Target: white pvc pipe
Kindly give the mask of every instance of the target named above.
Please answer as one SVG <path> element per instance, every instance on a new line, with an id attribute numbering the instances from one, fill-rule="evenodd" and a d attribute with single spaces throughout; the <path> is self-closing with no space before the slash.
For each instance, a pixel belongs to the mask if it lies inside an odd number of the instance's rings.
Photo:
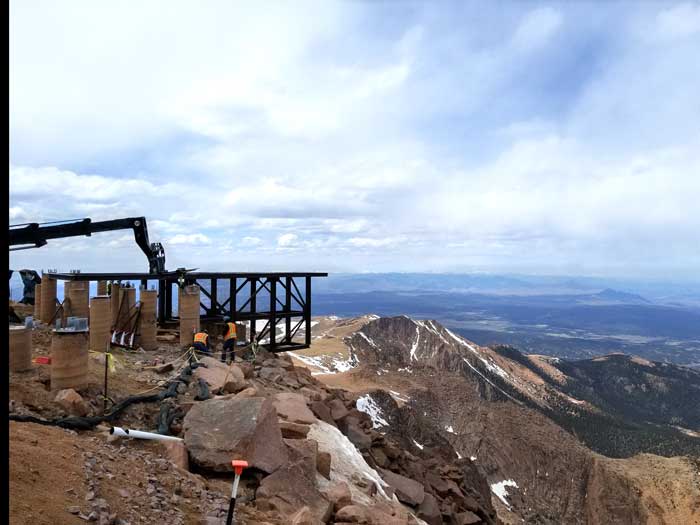
<path id="1" fill-rule="evenodd" d="M 110 434 L 118 436 L 149 440 L 170 441 L 176 441 L 180 442 L 183 441 L 181 438 L 141 431 L 125 429 L 118 427 L 112 427 L 110 430 Z"/>

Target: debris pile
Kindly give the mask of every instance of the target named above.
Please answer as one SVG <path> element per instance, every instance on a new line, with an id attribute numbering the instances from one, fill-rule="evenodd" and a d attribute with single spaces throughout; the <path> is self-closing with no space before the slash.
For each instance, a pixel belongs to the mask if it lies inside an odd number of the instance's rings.
<path id="1" fill-rule="evenodd" d="M 498 523 L 485 478 L 469 460 L 460 460 L 447 443 L 444 450 L 410 451 L 358 407 L 359 395 L 322 385 L 307 368 L 295 367 L 289 356 L 260 351 L 253 360 L 226 364 L 206 356 L 194 367 L 172 359 L 178 349 L 170 348 L 162 358 L 153 359 L 151 351 L 142 353 L 147 358 L 128 370 L 156 384 L 148 394 L 141 394 L 142 403 L 129 403 L 113 419 L 96 415 L 96 406 L 87 402 L 93 385 L 84 391 L 64 390 L 53 395 L 51 413 L 14 402 L 15 419 L 47 423 L 70 419 L 49 420 L 45 416 L 61 409 L 73 419 L 92 419 L 86 432 L 75 433 L 75 439 L 88 439 L 101 448 L 100 453 L 85 452 L 86 503 L 66 505 L 68 513 L 91 522 L 117 524 L 163 521 L 170 523 L 196 523 L 225 523 L 232 472 L 231 459 L 245 459 L 249 466 L 243 473 L 235 515 L 245 517 L 244 523 L 293 523 L 298 525 L 325 523 L 392 524 L 461 524 Z M 146 482 L 123 479 L 119 490 L 104 492 L 101 485 L 111 474 L 109 465 L 123 456 L 146 467 Z M 107 435 L 108 427 L 89 430 L 106 419 L 111 424 L 180 437 L 183 442 L 147 442 Z M 117 408 L 137 392 L 115 399 Z M 12 376 L 11 385 L 18 381 L 29 381 Z"/>

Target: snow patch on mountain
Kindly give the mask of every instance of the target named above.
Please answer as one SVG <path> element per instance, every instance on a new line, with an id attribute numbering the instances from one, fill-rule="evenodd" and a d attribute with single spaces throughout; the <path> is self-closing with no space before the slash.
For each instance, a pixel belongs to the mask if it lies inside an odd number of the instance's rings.
<path id="1" fill-rule="evenodd" d="M 416 338 L 412 346 L 410 353 L 410 360 L 412 361 L 416 360 L 415 355 L 417 349 L 420 341 L 420 333 L 418 325 L 416 327 Z"/>
<path id="2" fill-rule="evenodd" d="M 491 484 L 491 491 L 510 509 L 511 507 L 507 500 L 508 494 L 507 487 L 512 487 L 519 488 L 517 484 L 514 480 L 510 479 L 511 480 L 504 480 L 497 483 Z"/>
<path id="3" fill-rule="evenodd" d="M 377 429 L 390 424 L 383 418 L 381 409 L 379 406 L 369 394 L 367 394 L 357 399 L 356 405 L 358 410 L 369 415 L 372 421 L 373 428 Z"/>

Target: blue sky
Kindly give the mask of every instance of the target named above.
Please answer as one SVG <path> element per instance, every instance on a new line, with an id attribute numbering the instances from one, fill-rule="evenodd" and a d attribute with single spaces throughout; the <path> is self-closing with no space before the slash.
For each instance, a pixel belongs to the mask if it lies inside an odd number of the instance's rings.
<path id="1" fill-rule="evenodd" d="M 471 272 L 480 271 L 694 279 L 700 264 L 700 4 L 663 2 L 416 2 L 203 2 L 73 2 L 60 4 L 27 0 L 10 2 L 10 222 L 146 215 L 152 239 L 164 242 L 169 267 L 185 266 L 213 270 L 274 270 Z M 54 241 L 44 248 L 13 253 L 11 267 L 99 270 L 143 270 L 146 263 L 127 231 L 86 238 Z"/>

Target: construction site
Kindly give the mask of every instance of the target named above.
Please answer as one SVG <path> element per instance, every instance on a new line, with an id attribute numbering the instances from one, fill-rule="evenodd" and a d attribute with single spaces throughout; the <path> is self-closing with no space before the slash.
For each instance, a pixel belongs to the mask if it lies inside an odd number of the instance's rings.
<path id="1" fill-rule="evenodd" d="M 319 382 L 301 362 L 292 360 L 293 352 L 310 347 L 312 340 L 312 281 L 328 274 L 296 272 L 282 273 L 201 272 L 193 269 L 166 270 L 163 245 L 149 242 L 145 217 L 98 222 L 87 219 L 47 224 L 21 224 L 10 228 L 10 249 L 39 248 L 51 239 L 128 228 L 148 258 L 148 273 L 96 273 L 20 270 L 24 287 L 22 300 L 10 302 L 10 510 L 12 523 L 56 524 L 217 523 L 443 523 L 436 499 L 412 496 L 416 482 L 406 477 L 419 459 L 373 429 L 371 417 L 356 407 L 358 395 Z M 459 468 L 444 466 L 441 476 L 451 477 L 463 500 L 452 510 L 477 519 L 459 523 L 493 522 L 487 495 L 464 499 L 470 491 Z M 387 469 L 381 476 L 368 446 L 380 451 Z M 224 349 L 231 332 L 235 335 L 232 356 L 224 360 Z"/>

